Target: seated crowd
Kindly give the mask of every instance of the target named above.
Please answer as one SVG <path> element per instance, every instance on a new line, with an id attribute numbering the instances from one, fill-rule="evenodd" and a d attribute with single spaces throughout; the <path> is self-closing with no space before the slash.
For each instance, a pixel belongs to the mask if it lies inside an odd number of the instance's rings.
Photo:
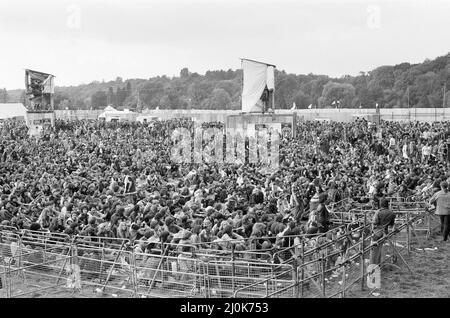
<path id="1" fill-rule="evenodd" d="M 292 245 L 293 237 L 303 234 L 317 235 L 330 230 L 330 205 L 346 200 L 355 204 L 368 204 L 377 210 L 381 197 L 394 197 L 404 200 L 427 198 L 439 189 L 440 181 L 449 181 L 448 166 L 448 123 L 403 123 L 382 121 L 378 127 L 362 120 L 350 123 L 303 122 L 298 124 L 295 138 L 282 136 L 280 146 L 279 169 L 267 174 L 258 164 L 174 163 L 171 159 L 171 132 L 178 127 L 193 128 L 193 122 L 184 118 L 149 123 L 132 122 L 110 123 L 96 121 L 57 120 L 56 125 L 41 138 L 29 137 L 25 124 L 17 121 L 6 121 L 1 124 L 0 165 L 0 222 L 2 226 L 83 236 L 121 238 L 129 241 L 134 251 L 144 253 L 156 244 L 165 243 L 179 244 L 184 252 L 194 249 L 230 249 L 232 241 L 236 250 L 264 250 Z M 202 126 L 223 128 L 220 123 L 209 123 Z"/>

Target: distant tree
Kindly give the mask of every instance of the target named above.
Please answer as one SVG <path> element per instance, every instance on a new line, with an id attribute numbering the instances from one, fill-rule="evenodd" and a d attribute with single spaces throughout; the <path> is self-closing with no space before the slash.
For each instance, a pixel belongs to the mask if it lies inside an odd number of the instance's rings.
<path id="1" fill-rule="evenodd" d="M 353 85 L 345 83 L 343 84 L 331 81 L 325 85 L 323 90 L 322 97 L 324 98 L 322 101 L 323 105 L 320 107 L 331 107 L 332 104 L 339 101 L 340 105 L 339 107 L 344 108 L 351 108 L 352 102 L 356 95 L 355 94 L 356 91 Z"/>
<path id="2" fill-rule="evenodd" d="M 377 86 L 383 88 L 381 89 L 391 88 L 394 84 L 395 80 L 393 70 L 394 72 L 394 67 L 390 66 L 381 66 L 370 72 L 371 77 L 370 84 L 373 86 Z"/>
<path id="3" fill-rule="evenodd" d="M 131 96 L 132 92 L 132 88 L 131 83 L 129 80 L 126 85 L 126 94 L 127 98 L 129 96 Z"/>
<path id="4" fill-rule="evenodd" d="M 0 90 L 0 102 L 4 103 L 8 103 L 9 99 L 8 93 L 5 87 L 4 89 Z"/>
<path id="5" fill-rule="evenodd" d="M 231 99 L 229 95 L 225 90 L 220 88 L 216 88 L 212 93 L 210 104 L 211 109 L 217 110 L 221 109 L 226 110 L 226 109 L 230 109 Z"/>
<path id="6" fill-rule="evenodd" d="M 294 96 L 297 92 L 299 88 L 299 85 L 296 79 L 296 76 L 292 74 L 287 74 L 284 72 L 275 72 L 275 84 L 277 85 L 275 91 L 275 108 L 287 109 L 291 108 L 294 98 Z"/>
<path id="7" fill-rule="evenodd" d="M 158 106 L 162 109 L 170 109 L 171 107 L 170 99 L 168 95 L 164 95 L 160 100 L 159 104 Z"/>
<path id="8" fill-rule="evenodd" d="M 23 90 L 20 96 L 19 102 L 23 104 L 23 105 L 27 105 L 27 98 L 25 90 L 24 92 Z"/>
<path id="9" fill-rule="evenodd" d="M 54 101 L 55 109 L 64 109 L 69 106 L 69 103 L 71 99 L 69 95 L 64 93 L 59 92 L 55 92 L 54 97 Z M 68 101 L 66 102 L 63 104 L 64 101 Z"/>
<path id="10" fill-rule="evenodd" d="M 88 109 L 88 107 L 84 100 L 78 99 L 77 99 L 74 104 L 75 109 Z"/>
<path id="11" fill-rule="evenodd" d="M 123 106 L 125 100 L 127 96 L 127 92 L 126 88 L 123 88 L 117 87 L 116 94 L 116 102 L 117 106 Z"/>
<path id="12" fill-rule="evenodd" d="M 194 83 L 190 84 L 187 90 L 187 94 L 191 100 L 191 105 L 193 105 L 193 108 L 199 107 L 202 102 L 212 94 L 212 90 L 214 89 L 213 83 L 206 81 L 195 81 Z"/>
<path id="13" fill-rule="evenodd" d="M 59 105 L 59 109 L 65 110 L 70 108 L 70 101 L 68 99 L 64 99 Z"/>
<path id="14" fill-rule="evenodd" d="M 113 90 L 113 87 L 110 86 L 108 89 L 107 98 L 107 104 L 110 105 L 117 106 L 116 96 Z"/>
<path id="15" fill-rule="evenodd" d="M 103 91 L 96 91 L 91 97 L 91 104 L 92 108 L 97 109 L 102 108 L 107 106 L 108 98 L 107 94 Z"/>
<path id="16" fill-rule="evenodd" d="M 184 68 L 180 71 L 180 77 L 183 78 L 188 78 L 190 74 L 188 68 L 186 67 Z"/>
<path id="17" fill-rule="evenodd" d="M 126 98 L 123 104 L 125 107 L 130 108 L 136 108 L 137 106 L 137 95 L 131 95 Z"/>
<path id="18" fill-rule="evenodd" d="M 375 107 L 376 102 L 381 107 L 408 107 L 408 92 L 409 94 L 410 107 L 421 106 L 425 107 L 442 106 L 444 84 L 447 83 L 447 91 L 450 91 L 450 54 L 418 64 L 402 63 L 391 66 L 386 65 L 378 67 L 369 72 L 361 72 L 355 76 L 346 75 L 340 78 L 332 78 L 326 75 L 303 74 L 297 75 L 275 70 L 275 109 L 290 109 L 294 101 L 299 108 L 312 104 L 318 107 L 329 107 L 334 98 L 341 101 L 341 107 Z M 161 99 L 169 109 L 185 108 L 189 107 L 193 108 L 214 109 L 221 107 L 220 97 L 226 95 L 213 90 L 220 89 L 226 91 L 230 100 L 228 109 L 239 109 L 241 105 L 243 70 L 209 70 L 203 75 L 192 72 L 186 67 L 180 71 L 179 77 L 156 76 L 148 79 L 129 79 L 124 82 L 119 76 L 114 82 L 94 81 L 88 84 L 68 87 L 56 87 L 55 108 L 65 99 L 69 100 L 71 107 L 76 107 L 78 99 L 83 101 L 85 105 L 98 104 L 100 100 L 103 104 L 124 105 L 130 108 L 137 102 L 138 90 L 140 103 L 143 108 L 154 108 L 160 105 Z M 25 100 L 25 95 L 20 95 L 23 91 L 7 91 L 10 101 Z M 106 92 L 107 98 L 106 104 L 101 99 L 100 91 Z M 0 102 L 4 101 L 4 91 L 0 89 Z M 328 86 L 325 91 L 325 87 L 329 82 L 336 83 Z"/>
<path id="19" fill-rule="evenodd" d="M 215 88 L 223 89 L 231 96 L 235 95 L 236 91 L 237 92 L 241 93 L 239 84 L 235 81 L 231 80 L 222 80 L 224 81 L 219 81 L 215 86 Z"/>
<path id="20" fill-rule="evenodd" d="M 312 102 L 312 101 L 311 97 L 304 93 L 304 92 L 300 90 L 295 94 L 294 99 L 294 101 L 296 105 L 297 109 L 304 109 L 308 107 Z"/>

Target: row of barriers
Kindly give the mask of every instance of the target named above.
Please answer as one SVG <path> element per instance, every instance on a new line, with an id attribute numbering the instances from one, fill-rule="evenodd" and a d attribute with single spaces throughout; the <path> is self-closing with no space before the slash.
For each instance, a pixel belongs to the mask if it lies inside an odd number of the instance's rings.
<path id="1" fill-rule="evenodd" d="M 335 225 L 328 233 L 312 236 L 300 235 L 292 238 L 294 243 L 288 247 L 258 251 L 235 251 L 232 245 L 231 250 L 203 250 L 199 248 L 187 253 L 166 244 L 157 245 L 150 253 L 138 253 L 130 249 L 127 240 L 95 237 L 72 237 L 65 234 L 23 231 L 7 228 L 0 229 L 0 296 L 5 297 L 179 297 L 187 298 L 236 297 L 347 297 L 354 287 L 367 288 L 367 280 L 372 278 L 373 269 L 370 265 L 370 254 L 376 246 L 387 245 L 384 262 L 402 263 L 411 271 L 403 256 L 412 251 L 412 244 L 421 245 L 432 231 L 437 220 L 427 211 L 425 203 L 393 202 L 392 207 L 396 213 L 396 230 L 377 240 L 374 239 L 371 222 L 375 210 L 335 208 L 332 213 Z"/>

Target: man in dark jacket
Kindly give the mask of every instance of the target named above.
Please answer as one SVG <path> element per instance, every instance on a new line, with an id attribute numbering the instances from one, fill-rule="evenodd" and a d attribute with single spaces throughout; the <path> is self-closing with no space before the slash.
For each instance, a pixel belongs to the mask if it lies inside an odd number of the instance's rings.
<path id="1" fill-rule="evenodd" d="M 394 226 L 395 219 L 395 215 L 389 208 L 389 201 L 385 198 L 380 199 L 380 210 L 375 213 L 373 221 L 373 236 L 372 240 L 376 245 L 372 248 L 371 259 L 371 264 L 375 264 L 379 265 L 381 262 L 381 257 L 383 242 L 377 242 L 386 234 L 388 234 L 388 228 Z"/>
<path id="2" fill-rule="evenodd" d="M 439 215 L 441 222 L 441 232 L 443 236 L 443 241 L 447 241 L 449 236 L 450 228 L 450 193 L 448 190 L 448 183 L 444 181 L 440 183 L 441 190 L 435 193 L 430 200 L 430 204 L 436 204 L 436 210 L 434 214 Z"/>
<path id="3" fill-rule="evenodd" d="M 317 216 L 318 232 L 320 233 L 324 233 L 328 231 L 329 229 L 329 212 L 325 204 L 327 200 L 327 194 L 322 192 L 319 196 L 319 204 L 317 208 Z"/>

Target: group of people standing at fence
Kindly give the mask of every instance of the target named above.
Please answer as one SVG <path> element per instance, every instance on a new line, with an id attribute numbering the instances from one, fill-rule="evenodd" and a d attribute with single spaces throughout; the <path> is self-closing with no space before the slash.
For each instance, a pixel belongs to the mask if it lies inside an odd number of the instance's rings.
<path id="1" fill-rule="evenodd" d="M 263 173 L 258 164 L 174 163 L 171 157 L 171 132 L 178 127 L 193 128 L 193 122 L 184 118 L 148 123 L 135 122 L 109 123 L 94 121 L 57 121 L 54 128 L 41 138 L 29 137 L 26 126 L 18 122 L 7 122 L 0 131 L 2 138 L 0 146 L 0 225 L 42 231 L 60 232 L 72 235 L 115 237 L 130 240 L 132 249 L 150 253 L 155 244 L 168 243 L 185 251 L 203 248 L 249 250 L 271 250 L 292 244 L 290 237 L 306 234 L 312 236 L 326 232 L 331 228 L 329 207 L 334 203 L 345 199 L 356 204 L 368 204 L 376 208 L 384 207 L 383 198 L 396 197 L 404 200 L 429 197 L 449 178 L 446 148 L 448 123 L 433 124 L 382 122 L 377 128 L 360 119 L 352 123 L 323 123 L 307 122 L 298 124 L 296 138 L 285 136 L 281 138 L 278 169 L 270 174 Z M 426 144 L 433 145 L 430 152 L 422 150 Z M 220 123 L 211 123 L 206 126 L 221 127 Z"/>

